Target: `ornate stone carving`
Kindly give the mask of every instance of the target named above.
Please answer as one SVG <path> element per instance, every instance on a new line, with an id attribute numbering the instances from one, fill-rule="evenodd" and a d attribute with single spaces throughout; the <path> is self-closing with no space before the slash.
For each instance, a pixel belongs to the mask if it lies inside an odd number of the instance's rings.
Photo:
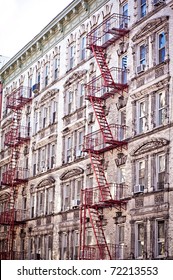
<path id="1" fill-rule="evenodd" d="M 76 168 L 75 168 L 71 170 L 66 171 L 60 176 L 60 180 L 65 180 L 75 176 L 77 176 L 81 174 L 83 174 L 84 170 L 82 168 L 78 167 Z"/>
<path id="2" fill-rule="evenodd" d="M 80 79 L 86 74 L 87 70 L 79 70 L 81 71 L 77 71 L 72 74 L 65 83 L 64 86 L 64 88 L 68 87 L 77 80 Z"/>
<path id="3" fill-rule="evenodd" d="M 154 199 L 154 201 L 156 205 L 160 205 L 160 204 L 164 203 L 164 194 L 162 193 L 160 194 L 155 194 Z"/>
<path id="4" fill-rule="evenodd" d="M 166 20 L 167 22 L 167 18 L 168 17 L 164 16 L 162 17 L 161 17 L 148 21 L 148 23 L 140 30 L 137 33 L 132 39 L 132 41 L 135 41 L 141 38 L 146 38 L 146 37 L 150 32 L 155 31 L 156 27 L 157 26 L 161 26 Z"/>
<path id="5" fill-rule="evenodd" d="M 54 184 L 55 183 L 55 179 L 51 176 L 52 177 L 48 177 L 48 178 L 41 181 L 37 186 L 37 188 L 39 188 Z"/>
<path id="6" fill-rule="evenodd" d="M 168 145 L 169 141 L 167 139 L 159 138 L 157 139 L 152 139 L 148 141 L 145 142 L 141 145 L 134 151 L 133 152 L 131 155 L 134 156 L 146 153 L 147 152 L 152 151 L 152 150 L 160 148 L 166 145 Z"/>
<path id="7" fill-rule="evenodd" d="M 140 208 L 144 206 L 144 198 L 135 198 L 135 208 Z"/>

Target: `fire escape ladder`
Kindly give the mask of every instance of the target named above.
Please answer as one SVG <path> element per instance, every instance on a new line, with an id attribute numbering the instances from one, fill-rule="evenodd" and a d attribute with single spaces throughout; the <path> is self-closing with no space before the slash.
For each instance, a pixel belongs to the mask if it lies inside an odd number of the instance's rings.
<path id="1" fill-rule="evenodd" d="M 111 143 L 113 140 L 112 132 L 111 131 L 105 115 L 103 104 L 103 100 L 99 98 L 96 99 L 91 97 L 90 96 L 90 101 L 91 103 L 93 108 L 102 133 L 104 139 L 104 143 Z"/>
<path id="2" fill-rule="evenodd" d="M 97 247 L 98 249 L 99 259 L 107 259 L 107 256 L 110 260 L 111 259 L 111 255 L 110 252 L 105 236 L 102 223 L 102 216 L 98 209 L 96 207 L 95 209 L 93 208 L 88 207 L 88 209 L 91 225 L 92 223 L 92 229 L 93 227 L 94 234 L 96 241 Z"/>
<path id="3" fill-rule="evenodd" d="M 91 48 L 92 51 L 99 67 L 102 77 L 104 81 L 104 86 L 112 86 L 113 88 L 114 84 L 115 84 L 109 68 L 106 61 L 104 49 L 103 47 L 95 45 L 92 45 Z"/>
<path id="4" fill-rule="evenodd" d="M 97 183 L 99 189 L 99 193 L 100 201 L 107 201 L 112 200 L 112 196 L 111 194 L 109 185 L 105 176 L 105 174 L 103 164 L 103 159 L 100 155 L 95 153 L 89 152 L 90 160 L 91 160 L 92 168 L 93 168 Z"/>

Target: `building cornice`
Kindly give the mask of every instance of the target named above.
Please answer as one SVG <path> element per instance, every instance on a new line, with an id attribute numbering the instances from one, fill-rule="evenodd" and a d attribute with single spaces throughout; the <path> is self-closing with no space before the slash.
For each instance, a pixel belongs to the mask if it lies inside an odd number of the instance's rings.
<path id="1" fill-rule="evenodd" d="M 38 50 L 39 46 L 46 41 L 51 34 L 53 34 L 58 31 L 59 33 L 63 32 L 63 27 L 67 24 L 70 19 L 71 15 L 77 15 L 77 10 L 80 8 L 84 9 L 84 11 L 88 11 L 89 9 L 89 3 L 90 1 L 90 5 L 93 1 L 94 0 L 74 0 L 53 19 L 48 25 L 44 28 L 27 44 L 3 66 L 0 70 L 0 74 L 2 81 L 3 79 L 4 73 L 6 73 L 9 69 L 12 70 L 15 68 L 15 63 L 19 67 L 28 56 Z"/>

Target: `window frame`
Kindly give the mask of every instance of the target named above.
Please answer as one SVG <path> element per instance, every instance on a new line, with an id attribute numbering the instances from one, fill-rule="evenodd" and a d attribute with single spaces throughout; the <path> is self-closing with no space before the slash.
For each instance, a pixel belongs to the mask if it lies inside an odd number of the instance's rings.
<path id="1" fill-rule="evenodd" d="M 135 239 L 136 243 L 135 241 L 135 255 L 137 259 L 142 259 L 144 255 L 145 237 L 144 239 L 145 229 L 145 227 L 143 222 L 141 221 L 142 222 L 138 222 L 136 223 L 135 232 L 136 237 Z M 142 226 L 143 228 L 143 238 L 139 236 L 140 232 L 139 226 Z"/>
<path id="2" fill-rule="evenodd" d="M 165 61 L 166 51 L 166 36 L 164 30 L 163 30 L 159 32 L 157 36 L 158 40 L 158 45 L 157 43 L 158 51 L 158 62 L 159 64 L 164 62 Z M 162 47 L 160 47 L 161 42 L 160 38 L 161 34 L 164 34 L 164 43 Z M 162 53 L 163 50 L 163 54 Z M 161 52 L 161 55 L 160 54 Z M 163 55 L 163 58 L 162 56 Z"/>
<path id="3" fill-rule="evenodd" d="M 147 0 L 140 0 L 140 19 L 145 17 L 147 14 Z M 144 12 L 143 10 L 144 8 Z"/>
<path id="4" fill-rule="evenodd" d="M 161 219 L 157 219 L 155 225 L 155 251 L 156 257 L 164 257 L 165 255 L 165 244 L 166 238 L 165 233 L 165 220 Z M 159 229 L 158 225 L 161 221 L 163 224 L 163 237 L 161 238 L 159 238 Z M 164 244 L 164 245 L 161 246 L 164 246 L 163 251 L 164 249 L 164 252 L 161 254 L 159 254 L 159 244 L 162 243 Z M 160 243 L 160 240 L 159 239 L 163 239 Z"/>
<path id="5" fill-rule="evenodd" d="M 146 100 L 143 99 L 137 102 L 137 133 L 140 134 L 145 132 L 145 128 L 147 121 L 147 113 L 146 109 L 147 105 Z M 142 104 L 144 105 L 144 109 L 142 113 L 141 103 Z"/>

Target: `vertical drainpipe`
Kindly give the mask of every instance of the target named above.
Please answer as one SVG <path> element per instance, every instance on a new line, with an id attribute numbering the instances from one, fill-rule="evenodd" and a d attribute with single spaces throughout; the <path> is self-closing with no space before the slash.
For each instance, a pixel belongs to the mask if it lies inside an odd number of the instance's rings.
<path id="1" fill-rule="evenodd" d="M 2 105 L 2 82 L 0 80 L 0 121 L 1 119 Z"/>

